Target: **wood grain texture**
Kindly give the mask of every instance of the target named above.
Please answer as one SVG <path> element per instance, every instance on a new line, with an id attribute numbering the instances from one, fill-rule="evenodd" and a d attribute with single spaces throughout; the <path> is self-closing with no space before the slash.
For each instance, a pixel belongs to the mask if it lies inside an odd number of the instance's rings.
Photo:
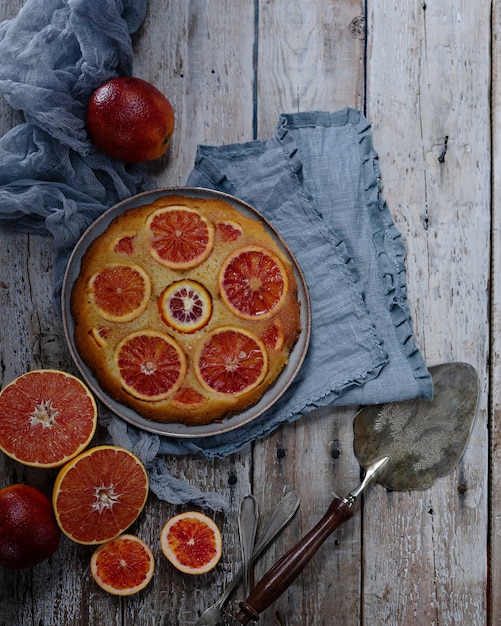
<path id="1" fill-rule="evenodd" d="M 478 3 L 474 9 L 468 2 L 438 3 L 409 2 L 405 7 L 377 1 L 369 3 L 368 34 L 367 112 L 374 125 L 375 144 L 380 156 L 384 195 L 407 242 L 409 293 L 418 339 L 429 364 L 452 360 L 465 360 L 478 367 L 481 383 L 479 410 L 469 446 L 456 471 L 426 492 L 413 494 L 370 494 L 364 520 L 364 558 L 372 575 L 364 580 L 364 622 L 375 624 L 482 624 L 486 622 L 487 539 L 488 485 L 488 420 L 489 324 L 490 172 L 489 71 L 490 57 L 488 32 L 490 3 Z"/>
<path id="2" fill-rule="evenodd" d="M 184 185 L 194 160 L 197 145 L 243 142 L 273 134 L 280 113 L 314 109 L 334 111 L 349 105 L 364 110 L 373 126 L 374 145 L 379 154 L 384 196 L 406 243 L 408 291 L 417 339 L 429 364 L 462 359 L 477 366 L 481 382 L 479 412 L 467 450 L 456 471 L 425 492 L 391 493 L 376 485 L 357 505 L 355 516 L 331 536 L 291 588 L 260 619 L 261 626 L 437 626 L 501 624 L 501 596 L 496 582 L 491 588 L 489 617 L 487 551 L 490 547 L 492 580 L 500 579 L 501 497 L 499 487 L 500 350 L 499 237 L 501 230 L 499 172 L 499 75 L 501 12 L 498 2 L 458 0 L 398 3 L 380 0 L 149 0 L 147 17 L 134 39 L 134 74 L 154 83 L 170 98 L 176 112 L 176 130 L 167 156 L 150 166 L 158 186 Z M 217 568 L 203 578 L 180 575 L 161 556 L 158 538 L 162 523 L 185 507 L 171 505 L 150 496 L 144 513 L 131 529 L 151 545 L 158 565 L 153 582 L 140 595 L 120 601 L 97 588 L 87 568 L 92 550 L 63 539 L 55 557 L 25 572 L 0 571 L 0 626 L 33 624 L 79 626 L 183 626 L 194 623 L 204 608 L 214 601 L 237 569 L 240 557 L 236 513 L 242 496 L 253 490 L 264 523 L 285 490 L 294 489 L 301 495 L 301 511 L 255 568 L 258 577 L 317 523 L 329 505 L 333 491 L 344 496 L 360 481 L 360 469 L 352 450 L 352 421 L 356 408 L 319 410 L 226 459 L 210 461 L 193 457 L 165 458 L 171 473 L 226 496 L 231 512 L 214 514 L 224 536 L 223 558 Z M 76 373 L 51 298 L 51 242 L 42 237 L 14 234 L 0 228 L 0 385 L 35 367 L 57 367 Z M 0 486 L 25 481 L 50 494 L 55 472 L 26 468 L 0 455 Z M 0 101 L 0 134 L 19 123 L 22 116 Z M 0 21 L 16 15 L 23 1 L 7 0 L 0 5 Z M 241 597 L 239 588 L 227 607 L 234 612 Z M 95 441 L 102 441 L 105 433 L 100 428 Z"/>
<path id="3" fill-rule="evenodd" d="M 497 583 L 501 575 L 501 482 L 499 478 L 501 471 L 501 388 L 499 384 L 501 376 L 501 280 L 498 276 L 501 266 L 501 88 L 501 39 L 501 2 L 494 2 L 492 17 L 492 124 L 492 232 L 491 241 L 492 245 L 491 316 L 491 381 L 490 428 L 491 436 L 490 459 L 490 490 L 489 494 L 490 510 L 490 545 L 489 556 L 491 580 L 490 593 L 490 618 L 493 625 L 501 625 L 501 591 Z"/>

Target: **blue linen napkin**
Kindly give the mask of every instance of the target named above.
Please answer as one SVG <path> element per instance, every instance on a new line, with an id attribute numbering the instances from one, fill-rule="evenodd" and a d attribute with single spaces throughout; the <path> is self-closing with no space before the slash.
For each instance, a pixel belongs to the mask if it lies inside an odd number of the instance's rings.
<path id="1" fill-rule="evenodd" d="M 168 473 L 162 454 L 197 454 L 209 459 L 224 457 L 265 436 L 284 423 L 303 417 L 316 407 L 379 403 L 432 395 L 432 380 L 415 342 L 406 294 L 404 246 L 381 194 L 377 156 L 372 147 L 369 122 L 357 110 L 347 109 L 334 113 L 312 112 L 281 116 L 276 134 L 266 140 L 219 147 L 200 146 L 187 184 L 218 189 L 244 199 L 264 214 L 279 229 L 295 255 L 307 280 L 312 304 L 312 339 L 305 362 L 293 384 L 273 408 L 251 424 L 219 436 L 185 440 L 158 436 L 135 428 L 102 408 L 99 420 L 107 426 L 112 442 L 134 451 L 147 465 L 152 491 L 159 497 L 176 504 L 191 502 L 217 510 L 227 506 L 221 498 Z M 85 108 L 92 91 L 107 78 L 132 72 L 131 34 L 139 27 L 146 10 L 146 0 L 29 0 L 16 18 L 0 24 L 0 91 L 14 108 L 24 111 L 25 121 L 0 139 L 0 221 L 10 229 L 51 234 L 54 242 L 54 286 L 56 303 L 64 271 L 72 247 L 89 224 L 107 208 L 130 195 L 154 187 L 145 166 L 117 163 L 98 152 L 88 140 L 84 125 Z"/>

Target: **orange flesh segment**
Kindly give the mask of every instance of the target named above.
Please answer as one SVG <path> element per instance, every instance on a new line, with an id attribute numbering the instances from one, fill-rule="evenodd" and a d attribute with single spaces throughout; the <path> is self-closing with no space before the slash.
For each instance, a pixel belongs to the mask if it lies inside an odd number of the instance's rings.
<path id="1" fill-rule="evenodd" d="M 91 561 L 91 569 L 97 583 L 107 591 L 121 595 L 126 595 L 134 593 L 145 587 L 151 579 L 154 567 L 154 560 L 150 549 L 143 541 L 136 537 L 129 535 L 123 535 L 98 548 Z"/>

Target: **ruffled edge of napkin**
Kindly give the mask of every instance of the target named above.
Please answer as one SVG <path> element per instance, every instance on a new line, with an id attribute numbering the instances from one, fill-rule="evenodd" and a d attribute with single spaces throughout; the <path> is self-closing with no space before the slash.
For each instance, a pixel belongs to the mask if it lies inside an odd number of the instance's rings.
<path id="1" fill-rule="evenodd" d="M 381 178 L 378 156 L 372 145 L 371 125 L 358 110 L 358 122 L 352 126 L 358 132 L 363 170 L 368 184 L 365 191 L 366 198 L 371 217 L 379 214 L 383 219 L 385 226 L 382 231 L 377 223 L 373 230 L 374 245 L 379 252 L 378 259 L 381 273 L 384 278 L 385 297 L 396 334 L 403 351 L 413 370 L 420 396 L 426 399 L 431 399 L 433 395 L 433 383 L 424 359 L 416 343 L 413 329 L 411 313 L 408 305 L 407 294 L 406 269 L 405 263 L 407 254 L 401 234 L 395 225 L 389 208 L 382 195 Z M 352 115 L 353 109 L 349 109 L 349 114 Z"/>
<path id="2" fill-rule="evenodd" d="M 397 340 L 412 370 L 417 387 L 417 395 L 426 399 L 433 398 L 433 383 L 424 359 L 415 341 L 411 314 L 407 299 L 406 264 L 406 250 L 401 234 L 395 225 L 389 208 L 382 195 L 381 176 L 378 155 L 372 144 L 371 124 L 359 110 L 347 107 L 333 113 L 321 111 L 281 114 L 276 134 L 284 147 L 287 142 L 286 134 L 290 128 L 327 126 L 343 126 L 350 125 L 358 136 L 362 173 L 365 184 L 365 197 L 367 210 L 373 225 L 372 235 L 375 248 L 378 252 L 378 260 L 386 304 L 394 327 Z M 288 157 L 294 168 L 294 172 L 300 181 L 302 164 L 297 151 L 289 150 Z M 314 406 L 328 406 L 342 393 L 334 390 Z M 346 264 L 363 294 L 363 290 L 354 261 Z M 360 385 L 377 376 L 384 364 L 367 376 Z M 351 385 L 347 385 L 341 391 L 348 389 Z M 381 229 L 381 218 L 385 226 Z M 351 386 L 358 384 L 354 380 Z"/>

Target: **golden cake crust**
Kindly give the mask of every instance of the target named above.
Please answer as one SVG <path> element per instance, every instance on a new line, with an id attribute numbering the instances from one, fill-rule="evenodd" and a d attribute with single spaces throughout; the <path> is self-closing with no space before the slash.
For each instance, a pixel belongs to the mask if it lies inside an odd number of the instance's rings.
<path id="1" fill-rule="evenodd" d="M 189 426 L 207 424 L 240 412 L 256 403 L 280 374 L 300 333 L 300 307 L 293 268 L 288 258 L 260 221 L 244 216 L 223 200 L 168 195 L 146 205 L 128 210 L 113 220 L 105 231 L 91 243 L 82 258 L 80 272 L 72 287 L 70 304 L 74 325 L 74 341 L 79 354 L 93 373 L 103 391 L 111 398 L 131 408 L 144 418 L 158 422 L 179 422 Z M 183 371 L 173 387 L 160 399 L 141 399 L 128 389 L 117 363 L 119 347 L 125 338 L 146 332 L 155 336 L 168 337 L 184 355 Z M 246 390 L 231 393 L 213 388 L 205 383 L 198 364 L 203 345 L 220 329 L 239 330 L 253 339 L 263 352 L 264 363 L 262 376 Z M 247 314 L 235 308 L 220 287 L 220 276 L 228 262 L 235 254 L 246 250 L 262 252 L 274 260 L 285 277 L 285 287 L 276 306 L 263 315 Z M 204 253 L 193 267 L 166 266 L 152 248 L 149 224 L 153 215 L 162 209 L 185 208 L 202 216 L 211 229 L 210 254 Z M 114 317 L 103 313 L 96 305 L 93 294 L 94 278 L 107 266 L 127 266 L 140 276 L 146 275 L 148 291 L 145 301 L 131 316 Z M 163 305 L 174 284 L 200 286 L 199 291 L 205 304 L 205 316 L 200 325 L 183 325 L 165 315 Z"/>

